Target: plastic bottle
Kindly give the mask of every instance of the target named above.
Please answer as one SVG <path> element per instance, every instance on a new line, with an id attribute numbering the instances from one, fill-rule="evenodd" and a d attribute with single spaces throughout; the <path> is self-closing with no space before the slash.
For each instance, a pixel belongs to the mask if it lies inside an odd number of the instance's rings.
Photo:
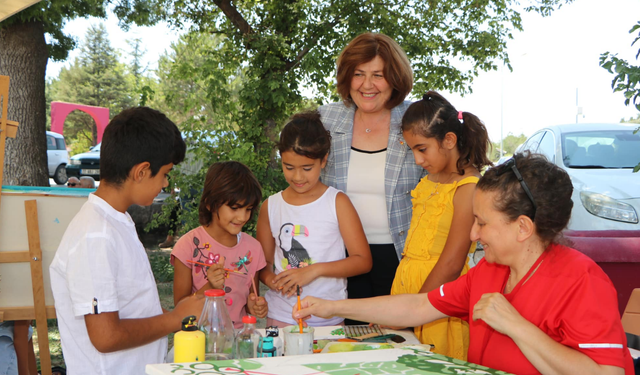
<path id="1" fill-rule="evenodd" d="M 258 354 L 259 346 L 262 340 L 261 334 L 255 329 L 256 319 L 254 316 L 248 315 L 241 318 L 244 326 L 238 333 L 236 337 L 236 346 L 235 357 L 236 359 L 249 358 L 257 358 Z"/>
<path id="2" fill-rule="evenodd" d="M 178 332 L 174 335 L 174 362 L 178 363 L 187 362 L 199 362 L 205 360 L 205 334 L 199 330 L 195 323 L 196 317 L 194 316 L 190 316 L 183 319 L 182 324 L 182 330 Z"/>
<path id="3" fill-rule="evenodd" d="M 275 347 L 275 356 L 283 356 L 284 354 L 284 347 L 282 339 L 279 335 L 279 330 L 277 326 L 271 326 L 266 328 L 266 335 L 267 337 L 271 337 L 273 342 L 273 346 Z"/>
<path id="4" fill-rule="evenodd" d="M 205 360 L 221 360 L 232 359 L 232 353 L 234 346 L 234 329 L 224 299 L 225 291 L 217 289 L 205 290 L 205 302 L 203 310 L 198 323 L 200 330 L 205 333 L 206 340 L 205 351 Z"/>
<path id="5" fill-rule="evenodd" d="M 262 342 L 261 350 L 259 351 L 258 356 L 261 357 L 273 357 L 277 356 L 277 351 L 275 347 L 274 346 L 273 337 L 265 337 Z"/>

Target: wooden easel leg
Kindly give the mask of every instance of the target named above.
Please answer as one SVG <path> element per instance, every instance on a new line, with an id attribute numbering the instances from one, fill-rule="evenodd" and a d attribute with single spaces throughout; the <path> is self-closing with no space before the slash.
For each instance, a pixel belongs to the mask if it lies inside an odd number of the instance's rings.
<path id="1" fill-rule="evenodd" d="M 38 217 L 36 200 L 25 201 L 25 207 L 29 247 L 32 282 L 35 313 L 38 336 L 38 341 L 41 370 L 41 375 L 51 375 L 51 360 L 49 346 L 47 320 L 45 305 L 45 300 L 42 265 L 42 253 L 40 243 Z"/>

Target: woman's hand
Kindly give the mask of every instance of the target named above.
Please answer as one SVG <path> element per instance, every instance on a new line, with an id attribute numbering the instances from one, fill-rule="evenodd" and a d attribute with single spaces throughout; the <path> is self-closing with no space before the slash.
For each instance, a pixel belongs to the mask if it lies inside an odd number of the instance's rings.
<path id="1" fill-rule="evenodd" d="M 333 317 L 335 312 L 333 308 L 334 306 L 334 301 L 325 300 L 314 297 L 309 296 L 304 298 L 301 302 L 301 309 L 299 312 L 298 309 L 297 304 L 293 306 L 292 316 L 296 321 L 301 318 L 304 320 L 309 319 L 313 315 L 322 318 L 327 319 Z"/>
<path id="2" fill-rule="evenodd" d="M 208 267 L 207 271 L 207 279 L 214 289 L 224 289 L 224 283 L 227 276 L 227 271 L 224 270 L 225 261 L 225 257 L 221 256 L 218 262 Z"/>
<path id="3" fill-rule="evenodd" d="M 527 322 L 507 300 L 502 293 L 485 293 L 480 299 L 473 308 L 473 321 L 481 319 L 491 327 L 498 332 L 509 336 L 513 329 L 520 326 L 524 323 Z"/>
<path id="4" fill-rule="evenodd" d="M 308 266 L 307 267 L 290 269 L 284 271 L 275 276 L 272 281 L 275 286 L 275 290 L 279 291 L 284 295 L 291 297 L 297 293 L 297 286 L 301 287 L 307 285 L 318 277 L 314 271 L 316 267 Z"/>
<path id="5" fill-rule="evenodd" d="M 255 293 L 250 293 L 247 302 L 247 309 L 248 313 L 255 316 L 259 318 L 263 318 L 267 316 L 268 310 L 268 305 L 266 299 L 263 297 L 256 297 Z"/>

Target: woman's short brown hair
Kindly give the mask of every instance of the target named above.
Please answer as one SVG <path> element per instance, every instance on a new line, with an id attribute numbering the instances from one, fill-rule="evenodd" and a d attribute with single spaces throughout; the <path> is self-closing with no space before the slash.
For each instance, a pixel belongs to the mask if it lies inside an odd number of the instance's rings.
<path id="1" fill-rule="evenodd" d="M 370 61 L 379 55 L 384 62 L 384 77 L 393 90 L 392 94 L 385 106 L 389 109 L 393 108 L 403 102 L 406 96 L 411 92 L 413 85 L 413 76 L 410 63 L 403 49 L 392 39 L 384 34 L 374 33 L 365 33 L 358 36 L 346 45 L 337 61 L 337 91 L 347 106 L 353 102 L 350 93 L 351 81 L 357 66 Z"/>
<path id="2" fill-rule="evenodd" d="M 216 214 L 219 208 L 223 205 L 247 207 L 248 206 L 252 207 L 252 217 L 262 198 L 262 193 L 260 184 L 249 168 L 240 162 L 235 161 L 215 162 L 208 170 L 205 180 L 204 187 L 199 206 L 199 221 L 201 225 L 206 226 L 212 223 L 213 214 Z"/>

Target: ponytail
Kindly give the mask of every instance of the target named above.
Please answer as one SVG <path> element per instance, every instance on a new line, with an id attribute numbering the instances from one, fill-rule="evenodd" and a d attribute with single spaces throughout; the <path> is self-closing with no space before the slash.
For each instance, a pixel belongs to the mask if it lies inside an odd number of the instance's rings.
<path id="1" fill-rule="evenodd" d="M 478 117 L 468 112 L 457 111 L 450 102 L 435 91 L 430 91 L 423 95 L 423 99 L 414 103 L 407 109 L 402 120 L 402 131 L 411 131 L 419 135 L 429 138 L 434 138 L 441 143 L 447 133 L 452 132 L 457 136 L 457 146 L 460 156 L 457 162 L 458 172 L 462 175 L 466 166 L 470 165 L 481 171 L 484 167 L 494 165 L 486 155 L 491 145 L 486 128 Z"/>
<path id="2" fill-rule="evenodd" d="M 458 140 L 457 145 L 460 156 L 457 162 L 458 171 L 462 171 L 466 165 L 471 165 L 481 172 L 485 166 L 493 166 L 487 155 L 488 150 L 492 147 L 489 138 L 488 133 L 484 124 L 478 117 L 471 113 L 461 111 L 462 122 L 461 132 L 458 136 Z"/>

